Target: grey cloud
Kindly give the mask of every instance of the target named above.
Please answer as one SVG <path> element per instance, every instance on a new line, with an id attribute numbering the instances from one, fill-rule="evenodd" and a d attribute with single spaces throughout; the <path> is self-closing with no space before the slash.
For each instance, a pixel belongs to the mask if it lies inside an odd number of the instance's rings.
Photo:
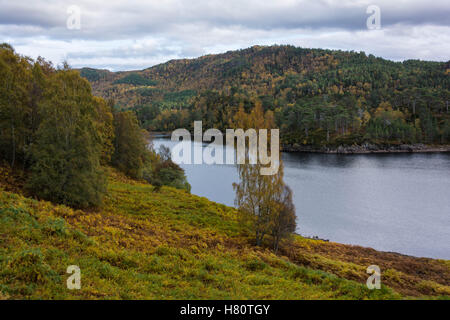
<path id="1" fill-rule="evenodd" d="M 199 0 L 195 1 L 171 0 L 140 1 L 136 0 L 121 1 L 91 0 L 48 1 L 36 0 L 32 2 L 19 0 L 14 1 L 0 0 L 0 38 L 10 42 L 25 54 L 35 57 L 40 54 L 60 62 L 65 59 L 76 66 L 108 67 L 115 69 L 142 68 L 174 58 L 195 57 L 208 53 L 214 53 L 261 44 L 289 43 L 309 47 L 362 50 L 398 60 L 413 57 L 439 60 L 448 58 L 448 36 L 450 25 L 450 5 L 447 0 L 422 1 L 362 0 L 227 0 Z M 366 28 L 366 8 L 370 3 L 380 6 L 382 27 L 385 32 L 380 34 L 370 33 Z M 81 30 L 70 30 L 66 29 L 67 9 L 72 3 L 81 7 Z M 418 45 L 427 46 L 426 50 Z"/>
<path id="2" fill-rule="evenodd" d="M 28 2 L 30 1 L 6 1 L 2 0 L 0 3 L 0 25 L 34 26 L 48 29 L 56 27 L 65 21 L 64 15 L 66 11 L 67 6 L 57 6 L 53 3 L 44 1 Z M 59 10 L 59 14 L 55 14 Z"/>
<path id="3" fill-rule="evenodd" d="M 99 40 L 135 37 L 150 34 L 162 34 L 171 30 L 175 26 L 190 24 L 202 24 L 209 28 L 220 27 L 240 26 L 250 29 L 261 29 L 268 30 L 276 28 L 288 29 L 305 28 L 338 28 L 352 30 L 364 29 L 367 15 L 365 11 L 370 1 L 328 1 L 324 0 L 296 1 L 292 0 L 264 1 L 209 0 L 189 1 L 171 0 L 167 1 L 127 1 L 119 2 L 97 1 L 78 1 L 77 5 L 82 9 L 82 30 L 74 32 L 65 28 L 67 16 L 66 8 L 74 2 L 35 1 L 32 8 L 19 2 L 1 1 L 0 25 L 32 25 L 46 28 L 46 33 L 51 37 L 59 39 L 95 39 Z M 387 26 L 400 23 L 407 24 L 449 25 L 450 7 L 448 3 L 440 0 L 431 2 L 421 1 L 378 1 L 382 14 L 383 24 Z"/>

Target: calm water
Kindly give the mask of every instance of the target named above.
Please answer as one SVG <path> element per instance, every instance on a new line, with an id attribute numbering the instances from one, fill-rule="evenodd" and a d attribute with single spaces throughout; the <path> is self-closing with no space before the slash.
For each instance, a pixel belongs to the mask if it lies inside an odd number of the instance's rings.
<path id="1" fill-rule="evenodd" d="M 294 154 L 284 153 L 282 157 L 285 165 L 285 181 L 293 191 L 298 220 L 297 233 L 308 236 L 316 236 L 336 242 L 366 246 L 385 251 L 392 251 L 417 256 L 450 259 L 450 154 L 397 154 L 363 155 L 303 154 Z M 193 193 L 233 207 L 235 195 L 232 186 L 232 182 L 238 182 L 237 170 L 233 165 L 183 165 Z M 163 138 L 158 138 L 153 141 L 156 149 L 162 144 L 172 148 L 175 143 Z"/>

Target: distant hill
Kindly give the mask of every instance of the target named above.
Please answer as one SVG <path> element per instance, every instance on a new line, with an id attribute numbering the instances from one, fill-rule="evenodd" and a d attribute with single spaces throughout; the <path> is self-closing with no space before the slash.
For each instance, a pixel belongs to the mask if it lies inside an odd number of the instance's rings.
<path id="1" fill-rule="evenodd" d="M 291 46 L 255 46 L 247 49 L 206 56 L 195 59 L 172 60 L 145 70 L 113 73 L 105 70 L 81 69 L 81 75 L 91 82 L 95 94 L 114 101 L 117 108 L 136 110 L 144 126 L 152 130 L 172 130 L 178 127 L 189 127 L 195 119 L 204 119 L 209 127 L 225 128 L 240 105 L 248 112 L 256 103 L 262 103 L 265 110 L 274 112 L 285 143 L 320 146 L 369 142 L 393 144 L 410 143 L 443 144 L 450 142 L 449 88 L 450 62 L 435 62 L 412 60 L 395 62 L 358 52 L 353 52 L 299 48 Z"/>

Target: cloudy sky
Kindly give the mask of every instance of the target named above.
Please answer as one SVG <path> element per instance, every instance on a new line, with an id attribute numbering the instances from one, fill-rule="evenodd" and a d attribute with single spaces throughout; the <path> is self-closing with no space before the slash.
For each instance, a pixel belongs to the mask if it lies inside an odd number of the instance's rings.
<path id="1" fill-rule="evenodd" d="M 0 41 L 12 44 L 19 53 L 35 58 L 40 55 L 58 64 L 65 60 L 74 67 L 86 66 L 114 70 L 142 69 L 174 58 L 191 58 L 210 53 L 217 53 L 256 45 L 289 44 L 304 47 L 363 51 L 394 60 L 416 59 L 446 61 L 450 59 L 450 0 L 444 0 L 284 0 L 104 0 L 58 0 L 0 0 Z M 367 9 L 371 4 L 380 8 L 380 29 L 372 29 L 378 20 L 370 18 L 376 12 Z M 371 30 L 367 25 L 368 17 Z"/>

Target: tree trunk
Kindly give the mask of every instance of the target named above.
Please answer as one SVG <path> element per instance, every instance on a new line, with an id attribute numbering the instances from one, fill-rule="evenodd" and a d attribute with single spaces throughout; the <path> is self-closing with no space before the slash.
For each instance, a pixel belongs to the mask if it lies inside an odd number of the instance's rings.
<path id="1" fill-rule="evenodd" d="M 256 233 L 256 246 L 261 246 L 261 234 L 258 230 Z"/>
<path id="2" fill-rule="evenodd" d="M 279 246 L 279 236 L 275 236 L 274 241 L 274 250 L 275 254 L 277 254 Z"/>

